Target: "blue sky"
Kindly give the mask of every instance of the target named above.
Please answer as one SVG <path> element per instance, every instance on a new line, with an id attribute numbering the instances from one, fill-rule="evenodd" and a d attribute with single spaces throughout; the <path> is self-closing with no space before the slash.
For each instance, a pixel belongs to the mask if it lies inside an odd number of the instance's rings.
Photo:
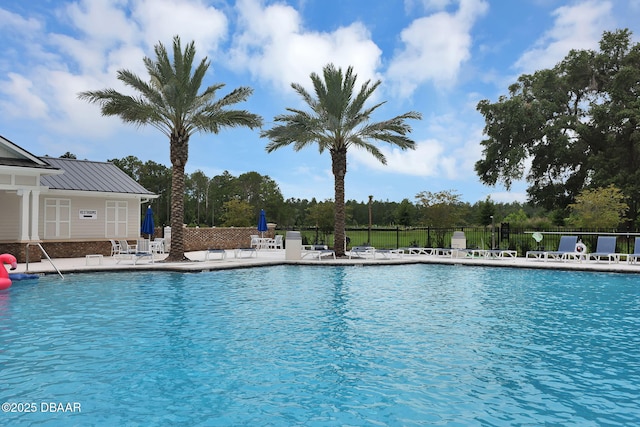
<path id="1" fill-rule="evenodd" d="M 310 87 L 309 75 L 331 62 L 342 67 L 353 66 L 361 82 L 381 79 L 375 101 L 386 101 L 373 120 L 383 120 L 410 110 L 420 111 L 424 120 L 411 122 L 417 150 L 402 152 L 380 143 L 388 162 L 386 167 L 365 152 L 350 150 L 346 180 L 346 199 L 402 201 L 424 191 L 452 190 L 471 203 L 491 197 L 495 202 L 525 201 L 525 184 L 517 183 L 509 193 L 504 188 L 483 186 L 474 171 L 474 164 L 481 156 L 484 122 L 475 105 L 482 99 L 496 100 L 519 75 L 555 65 L 572 49 L 596 49 L 603 32 L 629 27 L 636 43 L 640 38 L 640 0 L 310 0 L 288 1 L 244 0 L 75 0 L 4 0 L 0 6 L 0 41 L 3 47 L 0 62 L 0 134 L 34 154 L 58 156 L 70 151 L 82 159 L 101 161 L 131 155 L 170 166 L 168 139 L 154 128 L 137 128 L 100 115 L 98 107 L 76 99 L 79 91 L 112 88 L 128 92 L 116 79 L 116 70 L 127 68 L 146 78 L 142 57 L 153 55 L 153 46 L 160 41 L 169 46 L 177 33 L 185 43 L 194 39 L 199 56 L 207 56 L 212 64 L 205 84 L 225 83 L 221 96 L 238 86 L 251 86 L 255 93 L 242 107 L 263 116 L 266 128 L 273 126 L 272 118 L 289 107 L 304 107 L 289 85 L 294 82 Z M 275 179 L 285 198 L 329 199 L 334 196 L 329 154 L 311 148 L 295 153 L 289 146 L 268 155 L 264 149 L 268 141 L 259 137 L 259 131 L 232 129 L 213 135 L 194 134 L 190 142 L 189 173 L 199 169 L 211 177 L 226 170 L 236 176 L 252 170 Z"/>

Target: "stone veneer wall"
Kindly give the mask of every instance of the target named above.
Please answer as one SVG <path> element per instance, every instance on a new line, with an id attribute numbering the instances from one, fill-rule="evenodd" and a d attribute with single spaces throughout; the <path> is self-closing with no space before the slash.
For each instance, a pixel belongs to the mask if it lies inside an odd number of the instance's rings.
<path id="1" fill-rule="evenodd" d="M 218 227 L 214 228 L 184 228 L 184 244 L 186 252 L 205 250 L 209 248 L 224 249 L 230 249 L 250 247 L 250 235 L 259 234 L 255 228 L 249 227 L 223 228 Z M 93 240 L 91 241 L 42 241 L 42 246 L 51 258 L 70 258 L 83 257 L 88 254 L 101 254 L 108 257 L 111 252 L 111 244 L 109 240 Z M 17 257 L 18 263 L 24 263 L 26 259 L 26 243 L 0 243 L 0 253 L 10 253 Z M 46 258 L 36 245 L 29 245 L 29 262 L 39 262 Z M 264 237 L 274 238 L 276 230 L 271 226 L 268 231 L 264 233 Z M 156 228 L 155 237 L 161 237 L 163 232 L 161 228 Z M 134 240 L 128 239 L 129 243 L 134 244 Z"/>

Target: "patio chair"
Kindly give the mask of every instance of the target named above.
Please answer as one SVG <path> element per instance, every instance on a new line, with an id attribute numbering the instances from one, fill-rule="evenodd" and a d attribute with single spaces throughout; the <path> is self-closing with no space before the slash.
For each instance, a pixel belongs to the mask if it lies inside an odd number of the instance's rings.
<path id="1" fill-rule="evenodd" d="M 155 238 L 153 242 L 151 242 L 151 249 L 154 253 L 163 254 L 165 253 L 165 239 L 163 238 Z"/>
<path id="2" fill-rule="evenodd" d="M 636 237 L 635 240 L 634 250 L 632 254 L 628 254 L 627 257 L 627 262 L 631 264 L 637 264 L 639 259 L 640 259 L 640 237 Z"/>
<path id="3" fill-rule="evenodd" d="M 619 262 L 620 258 L 620 254 L 616 252 L 616 248 L 617 236 L 599 236 L 597 240 L 597 244 L 595 252 L 589 254 L 588 257 L 589 260 L 593 259 L 597 262 L 606 259 L 609 263 L 614 262 Z"/>
<path id="4" fill-rule="evenodd" d="M 111 246 L 111 251 L 110 256 L 114 257 L 113 256 L 120 253 L 120 244 L 114 240 L 112 239 L 110 240 Z"/>
<path id="5" fill-rule="evenodd" d="M 267 249 L 283 249 L 283 236 L 281 235 L 276 235 L 274 239 L 270 239 L 267 243 Z"/>
<path id="6" fill-rule="evenodd" d="M 545 261 L 549 259 L 558 260 L 566 258 L 566 254 L 570 254 L 575 253 L 575 248 L 578 240 L 578 236 L 561 236 L 559 244 L 557 251 L 526 251 L 525 258 L 541 259 Z"/>
<path id="7" fill-rule="evenodd" d="M 154 254 L 152 250 L 150 240 L 144 239 L 138 239 L 137 245 L 130 245 L 125 241 L 121 241 L 121 246 L 128 248 L 125 251 L 121 250 L 119 256 L 118 254 L 116 263 L 120 263 L 120 261 L 125 260 L 132 260 L 135 266 L 139 260 L 147 258 L 151 258 L 151 263 L 154 263 Z M 123 246 L 123 243 L 127 245 Z"/>
<path id="8" fill-rule="evenodd" d="M 137 248 L 136 245 L 130 245 L 127 240 L 119 240 L 119 249 L 118 254 L 128 254 L 135 253 Z"/>
<path id="9" fill-rule="evenodd" d="M 250 235 L 250 247 L 255 249 L 259 249 L 261 245 L 260 239 L 258 235 Z"/>

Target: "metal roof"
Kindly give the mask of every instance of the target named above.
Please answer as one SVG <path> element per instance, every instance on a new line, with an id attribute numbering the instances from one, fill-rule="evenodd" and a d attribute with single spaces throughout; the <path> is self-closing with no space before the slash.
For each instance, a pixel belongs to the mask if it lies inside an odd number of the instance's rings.
<path id="1" fill-rule="evenodd" d="M 61 175 L 41 176 L 41 185 L 47 186 L 51 189 L 67 190 L 90 191 L 112 193 L 123 193 L 145 195 L 155 195 L 143 187 L 115 165 L 107 162 L 99 162 L 64 158 L 40 157 L 40 159 L 51 165 L 64 171 Z"/>

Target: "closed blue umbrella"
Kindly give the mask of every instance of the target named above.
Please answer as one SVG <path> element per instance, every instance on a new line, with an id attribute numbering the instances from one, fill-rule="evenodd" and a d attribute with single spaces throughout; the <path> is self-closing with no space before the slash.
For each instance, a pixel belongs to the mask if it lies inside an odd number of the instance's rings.
<path id="1" fill-rule="evenodd" d="M 149 235 L 149 239 L 154 234 L 155 230 L 155 226 L 154 222 L 153 213 L 151 207 L 149 206 L 146 212 L 141 228 L 141 233 Z"/>
<path id="2" fill-rule="evenodd" d="M 263 233 L 268 230 L 265 211 L 261 209 L 259 217 L 257 229 L 261 234 L 263 237 Z"/>

